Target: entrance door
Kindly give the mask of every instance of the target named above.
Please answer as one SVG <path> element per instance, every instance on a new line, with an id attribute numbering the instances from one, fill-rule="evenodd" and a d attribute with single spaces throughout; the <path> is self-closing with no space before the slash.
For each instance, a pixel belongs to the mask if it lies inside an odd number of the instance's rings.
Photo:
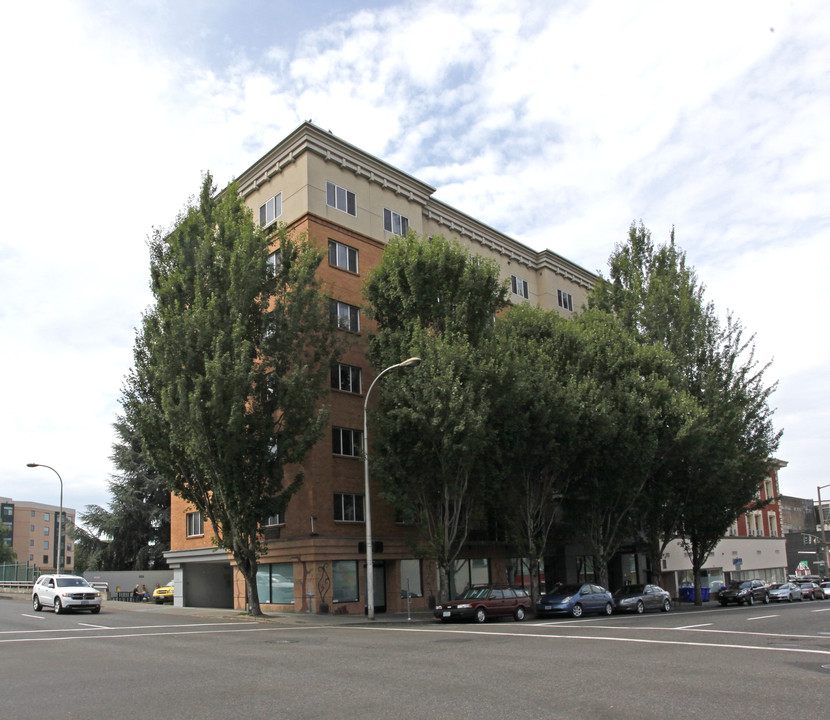
<path id="1" fill-rule="evenodd" d="M 374 602 L 374 609 L 376 613 L 383 613 L 387 612 L 386 599 L 385 570 L 385 561 L 373 561 L 374 569 L 373 580 L 374 586 L 373 590 Z M 366 612 L 369 612 L 367 607 Z"/>

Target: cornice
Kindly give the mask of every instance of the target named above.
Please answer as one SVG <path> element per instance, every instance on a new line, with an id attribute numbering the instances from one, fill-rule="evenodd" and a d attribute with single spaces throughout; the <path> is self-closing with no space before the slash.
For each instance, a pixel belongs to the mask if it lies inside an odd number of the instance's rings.
<path id="1" fill-rule="evenodd" d="M 340 168 L 420 205 L 426 218 L 454 233 L 495 252 L 509 260 L 521 263 L 535 271 L 550 270 L 587 289 L 592 288 L 597 279 L 596 275 L 549 250 L 537 252 L 504 234 L 434 198 L 435 188 L 325 131 L 309 122 L 305 122 L 240 175 L 237 179 L 241 196 L 245 198 L 295 162 L 305 152 L 309 152 Z"/>

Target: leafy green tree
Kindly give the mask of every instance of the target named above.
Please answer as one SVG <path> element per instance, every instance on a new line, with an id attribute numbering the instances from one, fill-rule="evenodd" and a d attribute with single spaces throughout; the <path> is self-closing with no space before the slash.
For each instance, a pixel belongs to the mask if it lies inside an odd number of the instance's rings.
<path id="1" fill-rule="evenodd" d="M 112 498 L 107 509 L 97 505 L 88 506 L 80 517 L 87 530 L 76 533 L 76 541 L 85 553 L 91 569 L 130 570 L 166 569 L 167 565 L 162 553 L 170 549 L 170 487 L 148 464 L 140 439 L 133 426 L 122 416 L 113 424 L 119 441 L 113 445 L 111 460 L 120 473 L 109 480 L 108 485 Z M 76 548 L 75 563 L 78 567 L 78 553 Z"/>
<path id="2" fill-rule="evenodd" d="M 700 382 L 699 401 L 705 413 L 694 450 L 687 455 L 682 479 L 677 531 L 691 560 L 695 584 L 695 602 L 700 605 L 700 572 L 706 561 L 731 524 L 744 512 L 767 504 L 756 499 L 759 483 L 771 469 L 772 457 L 780 441 L 781 432 L 774 429 L 769 401 L 775 385 L 765 386 L 764 374 L 770 365 L 759 366 L 755 360 L 753 338 L 744 338 L 742 325 L 728 315 L 725 327 L 713 338 L 708 359 L 697 374 Z"/>
<path id="3" fill-rule="evenodd" d="M 323 254 L 303 237 L 294 237 L 284 226 L 268 237 L 256 226 L 234 183 L 217 196 L 209 174 L 204 180 L 198 202 L 189 206 L 169 233 L 156 231 L 150 241 L 152 289 L 156 302 L 145 314 L 135 345 L 135 366 L 128 378 L 122 400 L 127 420 L 139 434 L 150 465 L 169 482 L 174 492 L 199 510 L 210 524 L 216 545 L 230 552 L 246 582 L 250 615 L 261 615 L 256 583 L 257 563 L 263 549 L 260 525 L 265 517 L 281 513 L 303 481 L 302 471 L 293 471 L 285 484 L 286 465 L 300 463 L 327 426 L 327 411 L 320 406 L 334 353 L 334 330 L 329 320 L 328 301 L 320 290 L 315 274 Z M 269 261 L 270 246 L 279 246 L 278 254 Z"/>
<path id="4" fill-rule="evenodd" d="M 7 527 L 2 523 L 0 523 L 0 564 L 5 563 L 11 563 L 16 561 L 16 554 L 9 543 L 7 545 L 7 539 L 9 535 Z"/>
<path id="5" fill-rule="evenodd" d="M 632 535 L 636 510 L 653 473 L 662 430 L 672 416 L 683 412 L 684 399 L 678 395 L 668 376 L 671 358 L 663 349 L 638 344 L 633 334 L 619 325 L 611 314 L 589 309 L 568 325 L 575 336 L 573 355 L 568 360 L 570 375 L 565 380 L 566 392 L 571 395 L 571 404 L 577 409 L 572 419 L 576 440 L 571 443 L 568 464 L 570 490 L 566 503 L 568 522 L 594 561 L 599 583 L 607 585 L 608 564 L 623 542 Z"/>
<path id="6" fill-rule="evenodd" d="M 556 314 L 525 303 L 510 308 L 497 319 L 491 351 L 494 368 L 491 421 L 491 462 L 501 475 L 494 503 L 505 516 L 508 534 L 520 557 L 528 558 L 532 601 L 538 600 L 541 562 L 562 501 L 569 488 L 568 460 L 576 437 L 572 421 L 580 408 L 573 403 L 574 396 L 567 392 L 568 369 L 566 360 L 570 334 L 565 319 Z"/>
<path id="7" fill-rule="evenodd" d="M 416 371 L 390 374 L 378 388 L 378 412 L 373 413 L 373 468 L 382 485 L 382 492 L 401 516 L 417 522 L 421 532 L 420 554 L 436 561 L 440 571 L 440 597 L 449 596 L 452 566 L 467 538 L 472 523 L 481 518 L 489 485 L 495 477 L 487 461 L 491 445 L 490 420 L 492 371 L 480 346 L 492 331 L 494 314 L 505 306 L 507 292 L 495 263 L 471 257 L 466 250 L 442 237 L 419 238 L 413 234 L 390 241 L 379 264 L 371 272 L 364 287 L 369 315 L 378 322 L 377 332 L 369 338 L 369 357 L 375 368 L 381 369 L 414 355 L 423 359 Z"/>
<path id="8" fill-rule="evenodd" d="M 687 265 L 685 254 L 675 246 L 673 230 L 669 243 L 655 248 L 649 231 L 641 224 L 632 224 L 627 242 L 617 246 L 610 260 L 610 280 L 597 283 L 589 304 L 614 314 L 623 326 L 634 331 L 642 344 L 666 347 L 676 359 L 676 381 L 694 403 L 672 433 L 666 433 L 657 453 L 657 469 L 649 481 L 640 511 L 641 526 L 650 543 L 653 567 L 659 567 L 659 560 L 670 539 L 680 536 L 687 546 L 695 573 L 696 603 L 700 603 L 700 567 L 729 526 L 751 503 L 781 436 L 774 430 L 768 401 L 774 387 L 763 384 L 768 365 L 759 367 L 754 358 L 754 338 L 744 339 L 741 325 L 729 318 L 723 328 L 693 269 Z"/>

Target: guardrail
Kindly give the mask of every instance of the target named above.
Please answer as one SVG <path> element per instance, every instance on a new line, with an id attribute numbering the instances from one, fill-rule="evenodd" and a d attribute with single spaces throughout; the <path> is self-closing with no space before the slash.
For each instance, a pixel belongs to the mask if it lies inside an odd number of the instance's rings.
<path id="1" fill-rule="evenodd" d="M 0 581 L 0 591 L 17 593 L 21 594 L 30 592 L 34 583 L 31 581 Z"/>

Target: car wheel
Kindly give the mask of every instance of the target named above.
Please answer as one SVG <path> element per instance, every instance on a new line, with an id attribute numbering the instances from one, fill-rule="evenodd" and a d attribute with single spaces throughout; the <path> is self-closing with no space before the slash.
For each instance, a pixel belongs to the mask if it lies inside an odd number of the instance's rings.
<path id="1" fill-rule="evenodd" d="M 61 602 L 59 598 L 55 597 L 54 600 L 54 604 L 53 609 L 56 614 L 60 614 L 63 610 Z"/>
<path id="2" fill-rule="evenodd" d="M 671 609 L 671 603 L 669 599 L 665 599 L 662 607 L 662 611 L 665 612 L 669 612 Z"/>
<path id="3" fill-rule="evenodd" d="M 748 606 L 752 606 L 754 603 L 754 597 L 751 593 L 747 598 L 746 603 Z"/>
<path id="4" fill-rule="evenodd" d="M 722 607 L 726 607 L 728 604 L 728 602 L 726 601 L 721 601 L 720 603 Z"/>
<path id="5" fill-rule="evenodd" d="M 520 622 L 525 619 L 525 609 L 523 606 L 519 606 L 516 610 L 514 614 L 515 620 Z"/>
<path id="6" fill-rule="evenodd" d="M 487 618 L 487 613 L 484 607 L 480 607 L 475 610 L 474 620 L 478 623 L 484 623 Z"/>
<path id="7" fill-rule="evenodd" d="M 609 602 L 607 602 L 604 609 L 603 614 L 606 616 L 611 616 L 613 613 L 613 605 Z"/>
<path id="8" fill-rule="evenodd" d="M 43 606 L 41 604 L 37 595 L 34 595 L 32 600 L 34 612 L 35 610 L 36 612 L 41 610 Z"/>
<path id="9" fill-rule="evenodd" d="M 769 595 L 765 593 L 763 599 L 763 604 L 769 604 L 770 600 Z"/>
<path id="10" fill-rule="evenodd" d="M 644 611 L 644 605 L 642 601 L 638 601 L 636 605 L 636 613 L 641 615 Z"/>
<path id="11" fill-rule="evenodd" d="M 573 617 L 577 618 L 581 617 L 583 613 L 583 607 L 578 603 L 572 607 L 571 613 Z"/>
<path id="12" fill-rule="evenodd" d="M 101 609 L 101 607 L 100 606 L 93 608 L 91 612 L 93 613 L 91 614 L 99 614 Z"/>

